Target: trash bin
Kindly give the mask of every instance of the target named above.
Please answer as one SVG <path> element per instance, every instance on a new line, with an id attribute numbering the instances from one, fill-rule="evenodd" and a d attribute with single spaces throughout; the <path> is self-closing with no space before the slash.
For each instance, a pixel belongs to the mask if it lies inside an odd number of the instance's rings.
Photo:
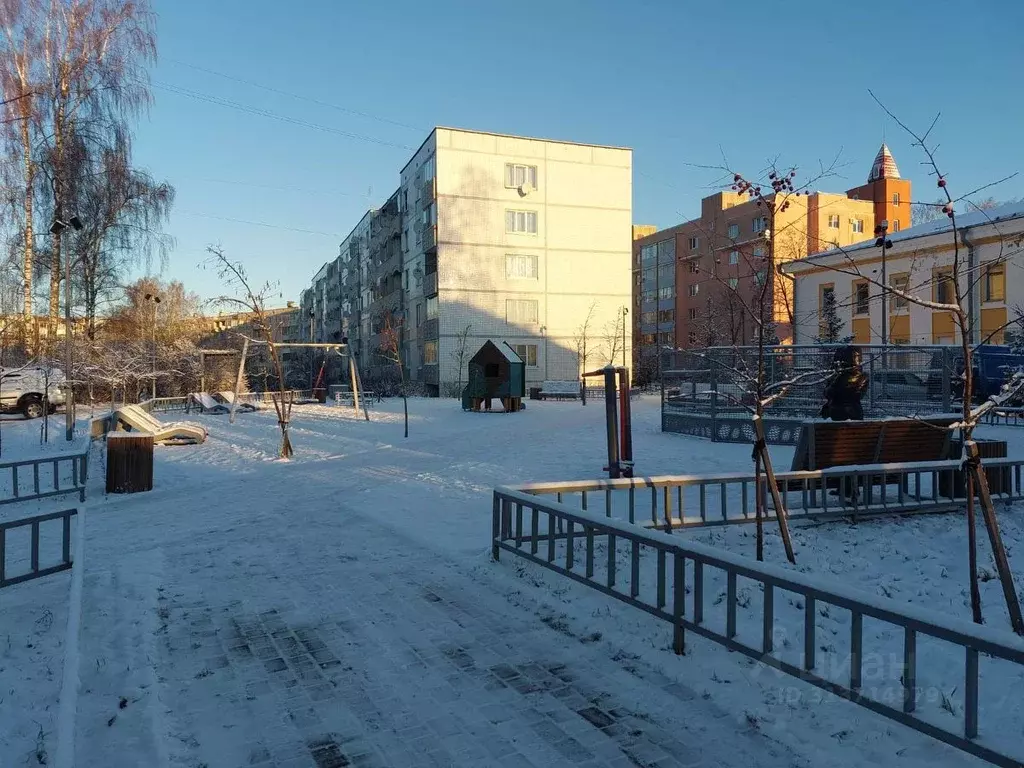
<path id="1" fill-rule="evenodd" d="M 153 437 L 152 433 L 128 432 L 111 432 L 107 437 L 106 492 L 111 493 L 132 493 L 150 491 L 153 487 Z"/>
<path id="2" fill-rule="evenodd" d="M 539 387 L 530 387 L 529 390 L 529 399 L 534 400 L 540 400 L 540 394 L 543 388 Z"/>

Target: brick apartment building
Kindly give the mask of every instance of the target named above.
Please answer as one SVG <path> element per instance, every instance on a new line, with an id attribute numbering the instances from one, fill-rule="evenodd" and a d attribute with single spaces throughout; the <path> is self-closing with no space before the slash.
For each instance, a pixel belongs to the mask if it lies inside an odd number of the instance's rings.
<path id="1" fill-rule="evenodd" d="M 752 319 L 742 306 L 753 306 L 762 281 L 771 279 L 770 300 L 780 342 L 792 342 L 792 278 L 776 272 L 769 277 L 762 265 L 769 234 L 775 241 L 776 266 L 823 251 L 836 244 L 846 246 L 872 238 L 876 222 L 888 220 L 890 234 L 910 226 L 911 182 L 903 179 L 887 146 L 883 144 L 874 160 L 866 184 L 841 193 L 814 192 L 789 198 L 789 209 L 775 213 L 775 233 L 766 233 L 768 221 L 763 208 L 742 192 L 723 191 L 702 199 L 701 217 L 633 240 L 633 335 L 634 363 L 638 371 L 657 369 L 657 349 L 751 344 L 756 333 Z"/>

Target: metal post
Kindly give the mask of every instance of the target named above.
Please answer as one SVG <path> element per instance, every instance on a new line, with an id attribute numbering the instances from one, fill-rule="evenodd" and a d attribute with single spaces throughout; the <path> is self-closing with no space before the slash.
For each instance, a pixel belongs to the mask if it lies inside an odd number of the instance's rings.
<path id="1" fill-rule="evenodd" d="M 151 395 L 154 400 L 157 396 L 156 372 L 157 366 L 157 351 L 156 332 L 158 320 L 159 297 L 154 296 L 154 305 L 152 335 L 152 376 Z"/>
<path id="2" fill-rule="evenodd" d="M 621 462 L 624 467 L 623 475 L 627 477 L 633 477 L 632 458 L 631 412 L 630 393 L 630 384 L 629 369 L 624 367 L 620 372 L 621 376 L 619 386 L 621 405 Z"/>
<path id="3" fill-rule="evenodd" d="M 65 322 L 66 326 L 65 339 L 66 348 L 65 373 L 65 381 L 67 388 L 65 405 L 66 419 L 66 440 L 70 442 L 74 439 L 74 387 L 72 374 L 73 360 L 72 330 L 71 317 L 71 281 L 72 261 L 70 251 L 66 254 L 65 297 Z M 47 390 L 45 407 L 46 411 L 45 417 L 49 418 L 49 394 Z M 59 236 L 63 245 L 63 232 Z"/>
<path id="4" fill-rule="evenodd" d="M 610 364 L 604 368 L 605 388 L 608 453 L 608 470 L 610 479 L 615 479 L 620 477 L 618 446 L 617 403 L 618 394 L 616 384 L 616 372 L 614 367 Z"/>
<path id="5" fill-rule="evenodd" d="M 234 391 L 233 401 L 231 407 L 229 422 L 233 424 L 237 407 L 239 395 L 245 369 L 246 360 L 249 343 L 249 339 L 245 338 L 243 344 L 236 380 Z"/>

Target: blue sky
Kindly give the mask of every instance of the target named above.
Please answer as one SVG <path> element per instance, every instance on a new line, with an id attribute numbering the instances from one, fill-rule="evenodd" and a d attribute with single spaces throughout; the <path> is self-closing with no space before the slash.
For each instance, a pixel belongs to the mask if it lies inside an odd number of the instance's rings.
<path id="1" fill-rule="evenodd" d="M 720 164 L 723 151 L 732 166 L 755 173 L 774 157 L 809 174 L 841 152 L 838 176 L 817 185 L 834 192 L 863 183 L 883 135 L 920 200 L 933 200 L 937 193 L 909 139 L 869 98 L 869 87 L 913 128 L 927 126 L 938 111 L 943 115 L 933 134 L 954 195 L 1024 169 L 1021 141 L 1024 5 L 1017 0 L 810 2 L 767 3 L 753 0 L 701 4 L 669 0 L 524 0 L 510 4 L 460 0 L 364 2 L 349 0 L 155 0 L 160 63 L 152 70 L 154 105 L 136 133 L 136 162 L 177 187 L 178 196 L 169 229 L 177 243 L 161 273 L 210 298 L 222 291 L 214 274 L 199 268 L 206 245 L 216 242 L 245 263 L 255 280 L 279 282 L 280 301 L 294 299 L 368 207 L 379 203 L 398 185 L 398 171 L 434 124 L 630 147 L 634 148 L 634 221 L 666 227 L 694 216 L 719 174 L 693 166 Z M 1001 199 L 1024 197 L 1023 175 L 985 193 Z"/>

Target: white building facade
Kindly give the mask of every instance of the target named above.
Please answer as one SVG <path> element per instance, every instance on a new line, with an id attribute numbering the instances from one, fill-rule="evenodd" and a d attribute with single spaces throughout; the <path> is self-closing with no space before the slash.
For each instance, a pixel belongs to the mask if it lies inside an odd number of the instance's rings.
<path id="1" fill-rule="evenodd" d="M 1009 334 L 1020 333 L 1015 308 L 1024 306 L 1024 204 L 1013 203 L 991 210 L 973 212 L 956 218 L 959 236 L 954 247 L 953 231 L 947 219 L 888 234 L 893 246 L 886 249 L 883 274 L 882 250 L 874 241 L 826 252 L 784 265 L 795 281 L 795 344 L 813 344 L 819 335 L 827 293 L 833 293 L 837 314 L 843 325 L 842 336 L 851 336 L 856 344 L 960 344 L 960 335 L 951 313 L 936 305 L 954 303 L 954 278 L 958 283 L 970 321 L 970 342 L 1004 344 Z M 898 290 L 887 292 L 887 307 L 883 307 L 883 284 Z M 954 251 L 959 251 L 959 269 L 954 273 Z M 921 301 L 916 302 L 900 294 L 907 294 Z"/>
<path id="2" fill-rule="evenodd" d="M 401 218 L 400 301 L 405 365 L 411 380 L 420 382 L 428 393 L 451 396 L 465 379 L 465 364 L 487 339 L 511 344 L 526 361 L 528 387 L 549 380 L 576 380 L 584 363 L 577 353 L 586 334 L 586 366 L 591 369 L 608 363 L 627 364 L 631 357 L 628 310 L 631 300 L 632 150 L 436 127 L 401 171 L 397 197 Z M 371 287 L 381 279 L 366 250 L 358 247 L 377 212 L 371 210 L 347 239 L 338 259 L 323 268 L 313 288 L 317 299 L 324 296 L 324 336 L 347 335 L 367 368 L 374 326 Z M 333 280 L 342 285 L 335 300 L 329 285 Z M 336 305 L 341 321 L 336 330 L 332 322 Z M 459 371 L 459 350 L 464 347 L 463 370 Z"/>

